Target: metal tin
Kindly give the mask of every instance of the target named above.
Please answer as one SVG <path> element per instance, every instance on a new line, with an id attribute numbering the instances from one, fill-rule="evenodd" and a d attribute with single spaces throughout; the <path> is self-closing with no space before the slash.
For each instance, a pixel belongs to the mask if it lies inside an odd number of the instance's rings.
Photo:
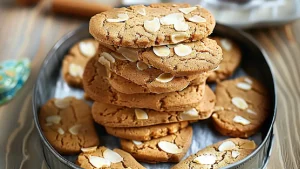
<path id="1" fill-rule="evenodd" d="M 224 167 L 227 169 L 232 169 L 236 168 L 241 169 L 252 169 L 265 168 L 270 156 L 274 137 L 273 134 L 273 126 L 276 115 L 276 100 L 275 81 L 271 69 L 268 58 L 266 53 L 252 37 L 242 31 L 222 25 L 217 25 L 214 31 L 214 35 L 221 35 L 234 40 L 239 44 L 243 52 L 243 59 L 241 65 L 242 69 L 250 75 L 262 81 L 268 88 L 271 100 L 272 111 L 267 119 L 261 129 L 261 135 L 262 141 L 258 148 L 246 158 L 234 164 Z M 49 143 L 43 134 L 38 118 L 39 108 L 48 100 L 53 97 L 54 89 L 57 79 L 60 75 L 60 69 L 64 55 L 65 55 L 71 46 L 80 40 L 91 36 L 88 31 L 88 25 L 84 25 L 79 28 L 67 34 L 58 41 L 48 54 L 41 68 L 33 93 L 33 111 L 35 124 L 38 132 L 41 139 L 44 156 L 49 168 L 54 169 L 78 169 L 79 167 L 71 161 L 74 161 L 74 157 L 69 157 L 63 156 L 56 152 L 52 146 Z"/>

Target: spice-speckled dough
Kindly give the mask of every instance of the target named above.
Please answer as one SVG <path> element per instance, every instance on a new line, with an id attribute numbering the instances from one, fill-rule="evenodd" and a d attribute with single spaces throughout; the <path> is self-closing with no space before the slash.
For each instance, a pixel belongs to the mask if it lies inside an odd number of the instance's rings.
<path id="1" fill-rule="evenodd" d="M 195 107 L 198 112 L 197 116 L 191 119 L 185 118 L 180 115 L 184 112 L 180 111 L 161 112 L 149 109 L 142 109 L 147 113 L 148 119 L 146 120 L 138 120 L 135 114 L 135 108 L 131 108 L 116 106 L 117 105 L 106 104 L 98 102 L 94 102 L 92 109 L 92 114 L 95 121 L 100 124 L 107 127 L 138 127 L 154 125 L 165 123 L 171 123 L 190 120 L 203 120 L 209 118 L 211 115 L 215 104 L 216 98 L 212 90 L 207 86 L 206 87 L 204 96 L 199 105 Z"/>
<path id="2" fill-rule="evenodd" d="M 192 141 L 193 131 L 192 127 L 188 127 L 183 129 L 176 133 L 163 137 L 146 141 L 139 145 L 134 144 L 133 141 L 129 140 L 121 139 L 121 145 L 122 149 L 130 153 L 133 157 L 139 161 L 152 163 L 163 162 L 179 162 L 184 156 L 188 150 Z M 169 142 L 175 144 L 178 148 L 182 149 L 182 152 L 175 154 L 168 153 L 161 149 L 158 145 L 160 141 L 164 141 Z"/>
<path id="3" fill-rule="evenodd" d="M 223 53 L 223 59 L 220 64 L 218 68 L 216 70 L 212 71 L 210 75 L 207 80 L 209 82 L 214 82 L 224 80 L 231 76 L 237 68 L 239 65 L 241 61 L 242 55 L 241 51 L 239 47 L 236 43 L 231 40 L 225 38 L 217 37 L 210 37 L 213 39 L 217 42 L 219 46 L 221 46 Z"/>
<path id="4" fill-rule="evenodd" d="M 142 127 L 119 128 L 105 127 L 108 134 L 121 138 L 130 140 L 145 141 L 153 139 L 162 137 L 178 132 L 179 130 L 184 128 L 188 126 L 189 122 L 187 121 L 183 121 L 185 122 L 174 123 L 162 124 L 150 126 Z"/>
<path id="5" fill-rule="evenodd" d="M 255 150 L 256 146 L 255 142 L 250 140 L 235 138 L 231 138 L 233 139 L 227 139 L 207 147 L 199 151 L 195 154 L 188 157 L 171 168 L 172 169 L 192 169 L 190 168 L 197 169 L 218 169 L 234 163 L 243 159 L 246 157 Z M 220 145 L 225 142 L 230 143 L 232 144 L 230 145 L 235 145 L 232 149 L 228 148 L 227 150 L 221 148 L 222 151 L 220 151 Z M 198 157 L 199 160 L 193 160 Z"/>
<path id="6" fill-rule="evenodd" d="M 239 137 L 246 138 L 256 133 L 262 125 L 268 115 L 270 111 L 270 101 L 267 93 L 267 89 L 260 83 L 256 80 L 252 78 L 248 77 L 242 77 L 232 80 L 228 80 L 217 84 L 216 91 L 217 102 L 214 114 L 212 116 L 213 122 L 215 127 L 221 134 L 233 137 Z M 240 98 L 245 101 L 247 106 L 239 108 L 234 103 L 232 98 Z M 243 89 L 237 86 L 239 84 L 243 84 Z"/>
<path id="7" fill-rule="evenodd" d="M 156 110 L 161 111 L 181 111 L 189 109 L 190 107 L 194 107 L 198 105 L 202 99 L 204 94 L 205 88 L 205 84 L 190 86 L 179 92 L 175 92 L 159 94 L 144 93 L 140 94 L 125 94 L 118 92 L 111 87 L 108 82 L 106 68 L 101 64 L 97 60 L 97 58 L 92 58 L 88 63 L 85 70 L 83 78 L 83 82 L 85 91 L 94 101 L 100 102 L 122 106 L 140 108 L 147 108 Z"/>
<path id="8" fill-rule="evenodd" d="M 77 43 L 71 48 L 69 52 L 65 57 L 63 61 L 62 72 L 63 77 L 67 84 L 74 87 L 82 88 L 82 74 L 84 70 L 85 66 L 89 59 L 95 56 L 97 52 L 98 44 L 98 42 L 93 39 L 84 39 Z M 94 47 L 95 54 L 92 57 L 91 55 L 87 56 L 81 52 L 81 50 L 79 46 L 80 43 L 85 43 Z M 79 67 L 76 69 L 82 69 L 77 71 L 81 71 L 81 73 L 75 74 L 70 73 L 71 70 L 70 65 L 72 64 L 76 66 L 74 67 Z M 75 71 L 77 70 L 72 70 Z"/>
<path id="9" fill-rule="evenodd" d="M 104 167 L 102 168 L 121 169 L 130 169 L 128 168 L 135 169 L 147 169 L 140 164 L 128 153 L 120 149 L 114 149 L 111 151 L 113 151 L 121 156 L 123 159 L 122 161 L 114 163 L 111 162 L 110 166 L 108 167 Z M 93 156 L 104 158 L 103 153 L 108 148 L 101 146 L 103 147 L 99 147 L 94 151 L 88 152 L 84 152 L 79 155 L 76 162 L 79 166 L 85 169 L 98 169 L 90 163 L 89 159 L 92 155 Z"/>
<path id="10" fill-rule="evenodd" d="M 39 115 L 39 121 L 44 134 L 47 139 L 52 146 L 61 154 L 67 154 L 65 155 L 80 153 L 81 148 L 96 146 L 99 144 L 99 140 L 96 131 L 94 127 L 94 123 L 91 114 L 91 109 L 87 103 L 82 100 L 78 100 L 72 97 L 66 97 L 63 102 L 64 102 L 65 108 L 58 108 L 55 103 L 57 99 L 52 99 L 50 100 L 42 106 Z M 71 134 L 69 129 L 78 124 L 78 134 Z"/>
<path id="11" fill-rule="evenodd" d="M 147 6 L 139 5 L 133 6 L 126 8 L 117 8 L 103 12 L 92 17 L 90 21 L 90 32 L 94 38 L 101 42 L 112 45 L 126 47 L 139 48 L 143 48 L 165 44 L 171 44 L 178 43 L 171 39 L 171 36 L 177 33 L 185 33 L 184 37 L 186 37 L 184 41 L 188 42 L 200 40 L 206 37 L 211 34 L 215 26 L 215 20 L 211 13 L 205 9 L 199 6 L 197 6 L 195 10 L 187 14 L 185 14 L 180 11 L 179 12 L 179 8 L 189 7 L 189 4 L 179 4 L 175 6 L 171 4 L 156 4 L 145 7 Z M 175 31 L 173 24 L 169 25 L 164 25 L 160 24 L 160 27 L 158 31 L 152 32 L 147 31 L 144 26 L 144 21 L 151 20 L 155 18 L 160 18 L 172 13 L 181 13 L 184 15 L 185 21 L 189 27 L 186 31 Z M 118 14 L 127 14 L 129 18 L 128 20 L 121 22 L 108 22 L 107 18 L 108 19 L 114 19 L 118 18 Z M 198 23 L 193 22 L 186 20 L 196 15 L 203 17 L 207 21 Z M 145 10 L 145 16 L 138 13 L 142 8 L 146 9 Z"/>

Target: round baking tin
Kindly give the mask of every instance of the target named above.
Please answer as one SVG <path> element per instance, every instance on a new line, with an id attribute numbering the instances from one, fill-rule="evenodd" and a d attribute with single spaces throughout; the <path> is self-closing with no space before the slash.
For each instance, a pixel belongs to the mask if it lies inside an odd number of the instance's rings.
<path id="1" fill-rule="evenodd" d="M 258 145 L 257 149 L 244 159 L 236 163 L 224 167 L 223 169 L 261 169 L 266 168 L 272 148 L 274 138 L 273 133 L 273 127 L 277 110 L 277 102 L 275 81 L 271 69 L 268 58 L 266 53 L 252 37 L 243 31 L 232 28 L 222 25 L 216 25 L 213 35 L 218 35 L 232 39 L 238 43 L 242 49 L 243 55 L 241 66 L 246 73 L 262 81 L 268 89 L 270 94 L 271 104 L 271 112 L 261 129 L 261 133 L 262 141 L 260 145 Z M 88 30 L 88 25 L 84 25 L 67 34 L 60 39 L 50 51 L 42 64 L 33 93 L 33 111 L 35 124 L 42 143 L 42 147 L 45 159 L 50 169 L 77 169 L 81 168 L 69 160 L 70 158 L 61 155 L 52 147 L 43 134 L 38 118 L 39 108 L 53 96 L 54 89 L 53 88 L 59 75 L 62 62 L 64 56 L 72 45 L 84 38 L 90 37 Z"/>

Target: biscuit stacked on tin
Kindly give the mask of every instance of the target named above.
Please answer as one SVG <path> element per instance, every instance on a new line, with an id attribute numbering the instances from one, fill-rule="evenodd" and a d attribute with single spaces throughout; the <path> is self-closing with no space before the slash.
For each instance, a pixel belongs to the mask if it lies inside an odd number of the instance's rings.
<path id="1" fill-rule="evenodd" d="M 91 18 L 90 25 L 90 32 L 99 43 L 98 54 L 87 63 L 83 77 L 83 85 L 86 93 L 95 101 L 92 108 L 93 117 L 96 122 L 104 126 L 109 134 L 121 138 L 121 148 L 128 152 L 139 161 L 150 162 L 179 162 L 188 150 L 191 143 L 193 131 L 188 123 L 209 118 L 212 114 L 216 99 L 214 94 L 205 82 L 211 71 L 218 67 L 222 59 L 222 51 L 215 41 L 206 37 L 213 32 L 215 22 L 213 16 L 205 9 L 199 6 L 191 7 L 187 4 L 155 4 L 148 6 L 139 5 L 126 8 L 118 8 L 101 13 Z"/>

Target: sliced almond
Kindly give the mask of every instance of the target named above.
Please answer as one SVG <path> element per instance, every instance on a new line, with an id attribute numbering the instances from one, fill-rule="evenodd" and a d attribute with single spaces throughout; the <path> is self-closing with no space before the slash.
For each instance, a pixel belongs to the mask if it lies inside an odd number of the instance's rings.
<path id="1" fill-rule="evenodd" d="M 235 116 L 233 119 L 234 122 L 239 123 L 243 125 L 249 125 L 251 122 L 248 120 L 241 116 Z"/>
<path id="2" fill-rule="evenodd" d="M 249 141 L 251 142 L 247 142 L 241 145 L 240 146 L 241 149 L 255 149 L 256 147 L 256 145 L 254 141 Z"/>
<path id="3" fill-rule="evenodd" d="M 106 52 L 104 52 L 100 54 L 100 57 L 103 57 L 111 63 L 115 63 L 115 61 L 114 57 L 110 54 Z"/>
<path id="4" fill-rule="evenodd" d="M 96 156 L 90 156 L 89 158 L 89 162 L 95 167 L 97 168 L 108 167 L 111 165 L 111 162 L 108 160 L 107 159 Z"/>
<path id="5" fill-rule="evenodd" d="M 80 42 L 79 45 L 79 49 L 82 54 L 87 57 L 91 57 L 95 56 L 96 52 L 96 48 L 92 42 Z"/>
<path id="6" fill-rule="evenodd" d="M 77 125 L 73 125 L 73 126 L 69 128 L 69 132 L 73 135 L 77 135 L 79 132 L 82 126 L 81 124 L 75 124 Z"/>
<path id="7" fill-rule="evenodd" d="M 220 65 L 217 66 L 217 67 L 212 70 L 212 71 L 216 71 L 220 69 Z"/>
<path id="8" fill-rule="evenodd" d="M 230 40 L 226 39 L 222 39 L 220 40 L 221 46 L 221 47 L 227 51 L 230 51 L 232 48 L 232 44 Z"/>
<path id="9" fill-rule="evenodd" d="M 49 123 L 59 124 L 61 120 L 61 116 L 57 115 L 54 115 L 46 117 L 46 122 Z"/>
<path id="10" fill-rule="evenodd" d="M 112 163 L 117 163 L 123 161 L 123 158 L 117 153 L 107 148 L 103 153 L 103 157 L 107 160 L 108 160 Z"/>
<path id="11" fill-rule="evenodd" d="M 166 46 L 155 46 L 157 47 L 153 47 L 153 51 L 157 56 L 162 57 L 166 57 L 170 55 L 170 49 Z"/>
<path id="12" fill-rule="evenodd" d="M 64 131 L 62 128 L 58 128 L 57 132 L 61 135 L 64 135 L 65 132 Z"/>
<path id="13" fill-rule="evenodd" d="M 187 14 L 195 10 L 196 9 L 198 8 L 196 7 L 191 7 L 187 8 L 179 8 L 179 12 L 180 11 L 185 14 Z"/>
<path id="14" fill-rule="evenodd" d="M 146 12 L 145 8 L 141 8 L 137 10 L 137 13 L 141 15 L 146 16 Z"/>
<path id="15" fill-rule="evenodd" d="M 143 111 L 145 110 L 139 109 L 135 109 L 135 114 L 137 119 L 139 120 L 143 120 L 148 119 L 148 115 L 147 112 Z"/>
<path id="16" fill-rule="evenodd" d="M 244 110 L 248 108 L 248 105 L 245 100 L 239 97 L 233 97 L 231 101 L 233 105 L 234 105 L 240 109 Z"/>
<path id="17" fill-rule="evenodd" d="M 159 75 L 156 79 L 156 81 L 158 81 L 162 83 L 167 83 L 173 80 L 174 77 L 175 76 L 170 73 L 163 73 Z"/>
<path id="18" fill-rule="evenodd" d="M 236 145 L 231 141 L 226 141 L 222 143 L 218 148 L 219 151 L 221 152 L 229 150 L 232 150 L 236 149 Z"/>
<path id="19" fill-rule="evenodd" d="M 199 115 L 197 110 L 194 108 L 190 109 L 186 111 L 184 111 L 180 114 L 180 118 L 183 120 L 197 120 L 199 119 Z"/>
<path id="20" fill-rule="evenodd" d="M 247 109 L 246 112 L 252 114 L 257 115 L 257 113 L 250 109 Z"/>
<path id="21" fill-rule="evenodd" d="M 184 149 L 180 148 L 175 144 L 170 142 L 165 141 L 161 141 L 158 143 L 158 147 L 164 151 L 171 154 L 177 154 L 182 152 L 183 150 Z"/>
<path id="22" fill-rule="evenodd" d="M 133 143 L 138 146 L 139 145 L 144 144 L 140 141 L 132 140 Z"/>
<path id="23" fill-rule="evenodd" d="M 233 158 L 236 158 L 241 154 L 237 151 L 232 151 L 231 155 L 232 155 Z"/>
<path id="24" fill-rule="evenodd" d="M 149 68 L 149 66 L 145 63 L 141 61 L 139 61 L 138 60 L 137 65 L 138 70 L 144 70 Z"/>
<path id="25" fill-rule="evenodd" d="M 129 18 L 128 14 L 124 13 L 126 14 L 120 14 L 116 15 L 118 16 L 118 18 L 112 19 L 106 19 L 107 22 L 123 22 L 129 19 Z"/>
<path id="26" fill-rule="evenodd" d="M 184 21 L 180 21 L 175 23 L 174 24 L 174 29 L 177 31 L 187 31 L 189 29 L 189 25 L 185 22 Z"/>
<path id="27" fill-rule="evenodd" d="M 185 18 L 184 20 L 184 17 L 182 13 L 171 13 L 173 14 L 169 14 L 161 18 L 160 19 L 160 23 L 163 25 L 170 25 L 174 24 L 178 22 L 184 22 Z"/>
<path id="28" fill-rule="evenodd" d="M 224 107 L 220 106 L 215 106 L 214 108 L 214 112 L 218 111 L 222 111 L 225 110 Z"/>
<path id="29" fill-rule="evenodd" d="M 251 90 L 251 88 L 252 88 L 250 84 L 244 82 L 240 82 L 236 84 L 237 87 L 244 90 Z"/>
<path id="30" fill-rule="evenodd" d="M 74 77 L 82 77 L 84 71 L 82 67 L 79 65 L 72 63 L 69 65 L 69 70 L 68 70 L 70 75 Z"/>
<path id="31" fill-rule="evenodd" d="M 189 21 L 197 23 L 202 23 L 206 22 L 206 19 L 198 15 L 195 15 L 189 18 L 187 18 Z"/>
<path id="32" fill-rule="evenodd" d="M 248 84 L 252 84 L 254 82 L 252 80 L 246 77 L 245 79 L 244 77 L 244 81 L 248 83 Z"/>
<path id="33" fill-rule="evenodd" d="M 206 155 L 201 155 L 195 158 L 194 158 L 193 162 L 198 163 L 196 164 L 209 165 L 215 164 L 216 160 L 216 156 L 211 154 L 204 154 Z"/>
<path id="34" fill-rule="evenodd" d="M 156 17 L 152 20 L 148 20 L 144 21 L 144 26 L 145 30 L 151 33 L 157 32 L 160 28 L 160 23 L 158 18 Z"/>
<path id="35" fill-rule="evenodd" d="M 81 151 L 86 153 L 89 152 L 93 152 L 97 150 L 97 146 L 92 146 L 94 147 L 81 148 Z"/>
<path id="36" fill-rule="evenodd" d="M 171 35 L 171 39 L 172 43 L 178 43 L 186 40 L 190 37 L 189 36 L 186 32 L 177 32 L 175 33 L 174 33 Z"/>
<path id="37" fill-rule="evenodd" d="M 110 61 L 106 59 L 106 58 L 102 56 L 103 57 L 99 57 L 98 62 L 107 68 L 110 69 Z"/>
<path id="38" fill-rule="evenodd" d="M 138 59 L 138 49 L 132 49 L 128 48 L 120 47 L 117 49 L 118 53 L 121 53 L 125 58 L 131 62 L 136 62 Z"/>
<path id="39" fill-rule="evenodd" d="M 62 109 L 68 108 L 70 106 L 71 98 L 69 97 L 61 99 L 55 99 L 54 102 L 55 107 Z"/>
<path id="40" fill-rule="evenodd" d="M 113 52 L 110 54 L 115 58 L 119 60 L 123 60 L 124 61 L 128 59 L 126 58 L 121 54 Z"/>
<path id="41" fill-rule="evenodd" d="M 177 55 L 183 57 L 188 55 L 192 53 L 192 49 L 191 47 L 187 45 L 180 44 L 178 45 L 175 47 L 174 46 L 174 51 L 176 54 Z"/>

